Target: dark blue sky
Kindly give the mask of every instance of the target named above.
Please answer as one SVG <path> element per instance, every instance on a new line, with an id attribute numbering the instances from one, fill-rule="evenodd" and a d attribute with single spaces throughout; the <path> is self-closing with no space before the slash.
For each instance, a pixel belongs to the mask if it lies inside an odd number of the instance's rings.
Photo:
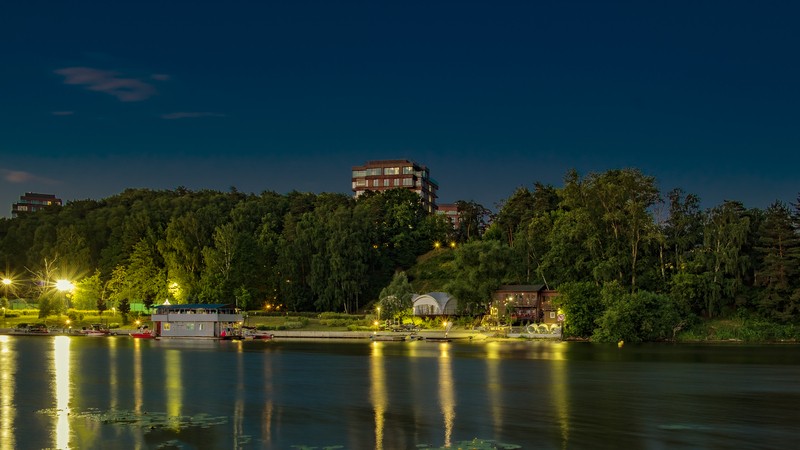
<path id="1" fill-rule="evenodd" d="M 428 166 L 440 186 L 440 202 L 475 200 L 492 209 L 516 189 L 540 181 L 560 186 L 567 169 L 576 168 L 583 174 L 630 166 L 656 177 L 663 192 L 678 187 L 699 195 L 707 208 L 727 199 L 741 200 L 749 207 L 765 207 L 774 201 L 795 202 L 800 191 L 796 168 L 800 167 L 800 35 L 798 2 L 705 1 L 562 1 L 554 2 L 400 1 L 396 2 L 274 1 L 172 1 L 60 2 L 29 0 L 0 6 L 0 206 L 0 215 L 10 216 L 10 204 L 26 191 L 54 193 L 66 200 L 108 197 L 130 187 L 238 190 L 258 193 L 265 190 L 350 193 L 350 167 L 373 159 L 408 158 Z"/>

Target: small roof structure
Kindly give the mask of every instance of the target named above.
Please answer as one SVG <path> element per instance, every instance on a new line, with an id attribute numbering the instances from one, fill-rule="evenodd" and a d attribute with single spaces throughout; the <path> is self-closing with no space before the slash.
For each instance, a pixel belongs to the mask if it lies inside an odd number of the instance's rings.
<path id="1" fill-rule="evenodd" d="M 544 284 L 539 284 L 537 285 L 503 285 L 499 286 L 495 292 L 538 292 L 546 288 Z"/>
<path id="2" fill-rule="evenodd" d="M 445 292 L 431 292 L 426 294 L 414 295 L 412 299 L 414 315 L 420 316 L 423 315 L 452 315 L 456 314 L 457 306 L 457 300 Z"/>

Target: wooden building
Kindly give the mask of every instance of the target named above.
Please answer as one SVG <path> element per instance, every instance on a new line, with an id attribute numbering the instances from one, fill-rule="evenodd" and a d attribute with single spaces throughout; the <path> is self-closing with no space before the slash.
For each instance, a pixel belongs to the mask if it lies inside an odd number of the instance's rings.
<path id="1" fill-rule="evenodd" d="M 557 308 L 553 303 L 553 299 L 558 296 L 558 291 L 546 289 L 545 285 L 501 285 L 493 294 L 491 313 L 495 319 L 506 318 L 511 324 L 534 323 L 544 323 L 548 324 L 560 322 Z"/>

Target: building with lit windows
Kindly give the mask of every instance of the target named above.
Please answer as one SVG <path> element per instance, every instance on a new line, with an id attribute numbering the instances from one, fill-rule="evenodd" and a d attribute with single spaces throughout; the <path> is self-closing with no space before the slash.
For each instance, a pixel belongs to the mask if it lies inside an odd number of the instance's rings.
<path id="1" fill-rule="evenodd" d="M 407 160 L 380 160 L 376 161 L 369 161 L 365 165 L 352 167 L 352 189 L 356 198 L 368 191 L 382 191 L 399 188 L 412 190 L 420 196 L 424 208 L 430 213 L 435 213 L 437 209 L 436 201 L 437 197 L 438 184 L 432 179 L 428 168 L 415 162 Z"/>
<path id="2" fill-rule="evenodd" d="M 51 194 L 45 194 L 29 192 L 20 197 L 20 202 L 12 204 L 12 217 L 17 217 L 20 213 L 24 214 L 30 212 L 34 212 L 53 205 L 58 206 L 62 206 L 62 200 Z"/>
<path id="3" fill-rule="evenodd" d="M 459 225 L 458 204 L 438 204 L 437 214 L 441 215 L 447 218 L 455 230 Z"/>

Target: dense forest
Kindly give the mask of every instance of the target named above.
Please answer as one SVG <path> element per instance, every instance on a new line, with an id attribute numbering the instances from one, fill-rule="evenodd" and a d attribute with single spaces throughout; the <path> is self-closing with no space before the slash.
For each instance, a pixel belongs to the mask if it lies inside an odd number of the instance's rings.
<path id="1" fill-rule="evenodd" d="M 493 291 L 501 284 L 542 284 L 558 290 L 571 335 L 613 339 L 621 330 L 642 340 L 658 340 L 701 318 L 753 315 L 775 323 L 794 324 L 800 320 L 800 206 L 776 202 L 765 210 L 745 208 L 740 202 L 730 201 L 702 210 L 698 196 L 675 189 L 662 196 L 655 179 L 632 168 L 582 175 L 572 171 L 566 174 L 562 188 L 538 183 L 517 189 L 494 213 L 472 201 L 458 201 L 459 226 L 453 227 L 444 216 L 426 214 L 414 192 L 400 189 L 353 198 L 342 194 L 278 193 L 244 194 L 231 187 L 230 192 L 132 189 L 104 200 L 84 200 L 0 221 L 0 261 L 12 279 L 15 296 L 36 300 L 45 315 L 64 307 L 52 285 L 57 279 L 72 279 L 76 287 L 70 297 L 71 306 L 81 309 L 125 309 L 130 302 L 234 303 L 247 308 L 278 307 L 293 311 L 332 311 L 357 312 L 373 305 L 402 274 L 417 289 L 448 291 L 457 298 L 463 314 L 485 314 Z"/>

